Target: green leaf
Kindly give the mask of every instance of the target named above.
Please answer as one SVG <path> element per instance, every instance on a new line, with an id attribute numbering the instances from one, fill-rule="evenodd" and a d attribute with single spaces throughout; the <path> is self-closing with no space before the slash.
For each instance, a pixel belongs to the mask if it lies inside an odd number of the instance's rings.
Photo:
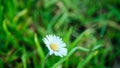
<path id="1" fill-rule="evenodd" d="M 37 50 L 39 57 L 41 58 L 41 62 L 43 62 L 45 55 L 44 57 L 44 53 L 42 49 L 40 44 L 39 43 L 37 36 L 37 34 L 34 35 L 34 40 Z"/>

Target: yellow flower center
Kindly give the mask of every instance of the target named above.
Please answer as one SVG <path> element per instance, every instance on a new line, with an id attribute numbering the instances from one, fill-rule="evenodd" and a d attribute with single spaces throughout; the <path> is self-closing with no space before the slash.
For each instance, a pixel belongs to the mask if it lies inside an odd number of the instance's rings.
<path id="1" fill-rule="evenodd" d="M 55 51 L 59 50 L 58 49 L 58 45 L 53 43 L 51 45 L 50 43 L 50 48 Z"/>

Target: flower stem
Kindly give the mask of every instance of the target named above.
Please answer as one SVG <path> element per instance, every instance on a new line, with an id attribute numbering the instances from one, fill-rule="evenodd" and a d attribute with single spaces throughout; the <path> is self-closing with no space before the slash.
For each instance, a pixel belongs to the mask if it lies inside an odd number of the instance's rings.
<path id="1" fill-rule="evenodd" d="M 50 53 L 48 53 L 45 58 L 42 65 L 42 68 L 45 68 L 45 65 L 47 60 L 50 55 Z"/>

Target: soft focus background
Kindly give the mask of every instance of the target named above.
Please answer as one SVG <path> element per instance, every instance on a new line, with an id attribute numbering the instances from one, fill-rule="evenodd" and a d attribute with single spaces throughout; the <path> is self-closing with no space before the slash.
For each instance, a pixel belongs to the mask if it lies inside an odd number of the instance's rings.
<path id="1" fill-rule="evenodd" d="M 41 68 L 41 66 L 48 51 L 47 47 L 45 45 L 42 40 L 45 35 L 50 34 L 54 34 L 58 36 L 62 37 L 63 41 L 67 44 L 68 53 L 67 56 L 62 58 L 54 55 L 50 56 L 46 63 L 46 68 L 120 68 L 120 0 L 0 0 L 0 68 Z"/>

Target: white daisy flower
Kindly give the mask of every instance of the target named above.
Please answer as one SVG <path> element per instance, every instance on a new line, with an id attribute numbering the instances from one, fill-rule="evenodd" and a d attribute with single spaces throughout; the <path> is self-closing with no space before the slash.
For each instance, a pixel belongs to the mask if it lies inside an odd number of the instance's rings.
<path id="1" fill-rule="evenodd" d="M 64 43 L 60 37 L 53 35 L 46 35 L 45 39 L 44 37 L 43 40 L 44 42 L 48 48 L 50 52 L 50 55 L 55 54 L 57 56 L 58 56 L 62 57 L 67 55 L 67 49 L 65 48 L 66 44 Z"/>

